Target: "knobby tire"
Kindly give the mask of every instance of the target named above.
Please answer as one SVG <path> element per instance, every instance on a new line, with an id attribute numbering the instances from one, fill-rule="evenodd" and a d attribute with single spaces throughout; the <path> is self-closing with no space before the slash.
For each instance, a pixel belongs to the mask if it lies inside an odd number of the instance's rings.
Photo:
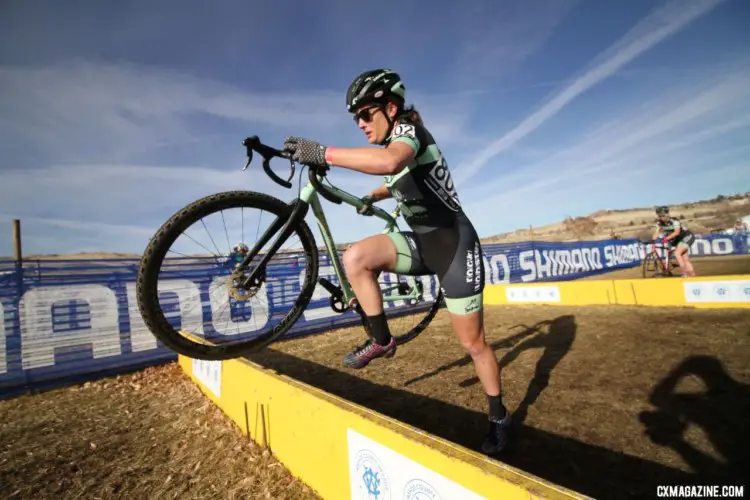
<path id="1" fill-rule="evenodd" d="M 149 242 L 140 263 L 137 280 L 137 301 L 143 320 L 152 333 L 168 348 L 191 358 L 206 360 L 222 360 L 242 357 L 265 348 L 289 330 L 301 316 L 310 301 L 317 282 L 319 268 L 318 251 L 315 239 L 307 223 L 302 219 L 293 230 L 300 238 L 306 258 L 304 282 L 301 287 L 301 292 L 289 313 L 276 325 L 252 339 L 232 345 L 209 345 L 193 341 L 180 334 L 167 320 L 159 304 L 158 291 L 158 278 L 163 260 L 172 243 L 191 225 L 207 215 L 229 208 L 245 207 L 262 209 L 284 219 L 291 215 L 292 207 L 278 198 L 252 191 L 230 191 L 207 196 L 192 203 L 176 213 L 166 221 Z"/>

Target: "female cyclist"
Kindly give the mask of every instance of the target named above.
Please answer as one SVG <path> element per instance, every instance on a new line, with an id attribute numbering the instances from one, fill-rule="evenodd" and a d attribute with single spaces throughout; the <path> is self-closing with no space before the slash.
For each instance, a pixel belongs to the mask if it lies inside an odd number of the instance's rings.
<path id="1" fill-rule="evenodd" d="M 343 363 L 350 368 L 363 368 L 374 358 L 393 356 L 397 348 L 387 324 L 376 274 L 382 272 L 417 275 L 436 273 L 443 291 L 455 335 L 473 360 L 477 374 L 488 398 L 490 429 L 482 445 L 482 452 L 489 454 L 498 453 L 505 446 L 510 415 L 502 403 L 497 357 L 485 340 L 483 321 L 484 272 L 480 242 L 474 227 L 463 211 L 442 153 L 413 107 L 405 107 L 405 87 L 399 75 L 391 70 L 379 69 L 362 73 L 349 86 L 346 97 L 347 110 L 371 143 L 385 148 L 335 148 L 297 137 L 287 137 L 284 148 L 294 153 L 292 158 L 302 164 L 336 166 L 385 177 L 385 183 L 363 198 L 367 205 L 391 197 L 395 198 L 411 231 L 370 236 L 356 243 L 346 250 L 343 259 L 347 275 L 359 304 L 367 316 L 373 337 L 345 356 Z"/>
<path id="2" fill-rule="evenodd" d="M 677 219 L 670 216 L 669 206 L 660 206 L 655 209 L 657 217 L 653 240 L 660 239 L 663 243 L 671 245 L 675 250 L 674 254 L 680 268 L 683 277 L 692 277 L 696 275 L 688 254 L 690 247 L 695 240 L 694 234 L 683 224 Z"/>

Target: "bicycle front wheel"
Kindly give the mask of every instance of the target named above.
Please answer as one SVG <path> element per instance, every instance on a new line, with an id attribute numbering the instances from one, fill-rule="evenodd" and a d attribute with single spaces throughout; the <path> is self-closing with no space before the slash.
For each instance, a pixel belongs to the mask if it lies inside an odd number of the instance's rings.
<path id="1" fill-rule="evenodd" d="M 137 281 L 137 302 L 145 325 L 166 347 L 191 358 L 209 360 L 222 360 L 244 356 L 262 349 L 287 332 L 299 318 L 311 299 L 318 275 L 318 250 L 309 227 L 303 219 L 294 226 L 292 234 L 264 267 L 249 288 L 240 288 L 241 276 L 247 276 L 257 267 L 264 255 L 262 247 L 242 275 L 234 273 L 247 248 L 253 248 L 254 243 L 245 244 L 245 237 L 255 233 L 256 238 L 263 234 L 263 212 L 269 212 L 268 226 L 288 220 L 293 208 L 281 200 L 264 194 L 250 191 L 231 191 L 208 196 L 194 202 L 172 216 L 158 231 L 148 244 L 141 261 Z M 188 237 L 185 253 L 171 251 L 179 257 L 167 258 L 167 254 L 184 232 Z M 202 219 L 219 216 L 214 226 L 220 229 L 219 237 L 214 238 L 209 233 L 211 225 Z M 233 248 L 229 235 L 229 229 L 241 229 L 240 244 Z M 231 209 L 239 209 L 241 214 L 233 218 L 224 213 Z M 193 224 L 199 227 L 194 237 L 186 233 Z M 273 234 L 265 245 L 272 246 L 278 235 Z M 222 251 L 224 235 L 226 239 L 226 252 Z M 199 246 L 207 252 L 195 253 Z"/>

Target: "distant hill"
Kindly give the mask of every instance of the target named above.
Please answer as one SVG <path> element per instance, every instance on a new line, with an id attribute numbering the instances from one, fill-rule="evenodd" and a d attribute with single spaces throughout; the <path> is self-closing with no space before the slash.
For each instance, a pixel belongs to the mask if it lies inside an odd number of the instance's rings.
<path id="1" fill-rule="evenodd" d="M 482 243 L 502 243 L 534 240 L 553 241 L 601 240 L 614 237 L 625 238 L 648 238 L 652 236 L 655 218 L 654 206 L 615 210 L 600 210 L 587 216 L 575 217 L 567 217 L 562 221 L 538 227 L 519 229 L 515 231 L 496 235 L 482 239 Z M 696 233 L 706 233 L 731 228 L 736 219 L 750 215 L 750 192 L 730 196 L 720 195 L 713 199 L 670 205 L 670 212 Z"/>
<path id="2" fill-rule="evenodd" d="M 559 241 L 600 240 L 614 237 L 625 238 L 651 238 L 655 218 L 652 206 L 638 208 L 615 210 L 600 210 L 587 216 L 575 217 L 567 217 L 561 221 L 538 227 L 526 228 L 481 239 L 482 243 L 504 243 L 534 240 L 543 241 Z M 687 224 L 690 229 L 697 233 L 705 233 L 731 228 L 736 219 L 750 215 L 750 192 L 728 196 L 720 195 L 713 199 L 670 205 L 671 213 Z M 25 255 L 24 259 L 91 259 L 140 258 L 140 254 L 128 253 L 96 252 L 82 252 L 70 254 Z M 341 243 L 336 246 L 342 250 L 351 243 Z M 9 256 L 0 256 L 0 260 L 13 259 Z"/>

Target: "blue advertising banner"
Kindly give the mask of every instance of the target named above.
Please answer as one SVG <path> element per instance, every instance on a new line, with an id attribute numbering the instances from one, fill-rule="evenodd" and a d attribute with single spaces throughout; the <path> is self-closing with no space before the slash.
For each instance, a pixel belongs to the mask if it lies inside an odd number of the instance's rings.
<path id="1" fill-rule="evenodd" d="M 138 260 L 112 259 L 108 260 L 51 260 L 25 261 L 22 268 L 11 261 L 0 262 L 0 397 L 32 389 L 53 386 L 131 370 L 176 359 L 175 353 L 161 346 L 142 322 L 135 297 Z M 164 278 L 160 282 L 162 306 L 178 324 L 199 324 L 207 337 L 264 330 L 278 320 L 274 315 L 275 308 L 286 310 L 299 291 L 303 271 L 297 256 L 289 254 L 269 271 L 267 282 L 262 291 L 262 306 L 252 302 L 237 302 L 226 293 L 227 265 L 212 259 L 175 259 L 175 264 L 164 270 Z M 598 241 L 562 243 L 536 242 L 484 245 L 484 280 L 489 284 L 569 280 L 640 265 L 647 248 L 635 240 L 604 240 Z M 355 313 L 339 314 L 330 308 L 328 291 L 317 285 L 311 304 L 287 336 L 307 335 L 359 323 Z M 691 254 L 698 257 L 748 254 L 748 235 L 703 235 L 692 245 Z M 320 275 L 337 284 L 327 254 L 320 253 Z M 439 283 L 434 276 L 422 276 L 428 298 L 437 293 Z M 218 314 L 228 310 L 228 318 L 218 321 Z"/>

